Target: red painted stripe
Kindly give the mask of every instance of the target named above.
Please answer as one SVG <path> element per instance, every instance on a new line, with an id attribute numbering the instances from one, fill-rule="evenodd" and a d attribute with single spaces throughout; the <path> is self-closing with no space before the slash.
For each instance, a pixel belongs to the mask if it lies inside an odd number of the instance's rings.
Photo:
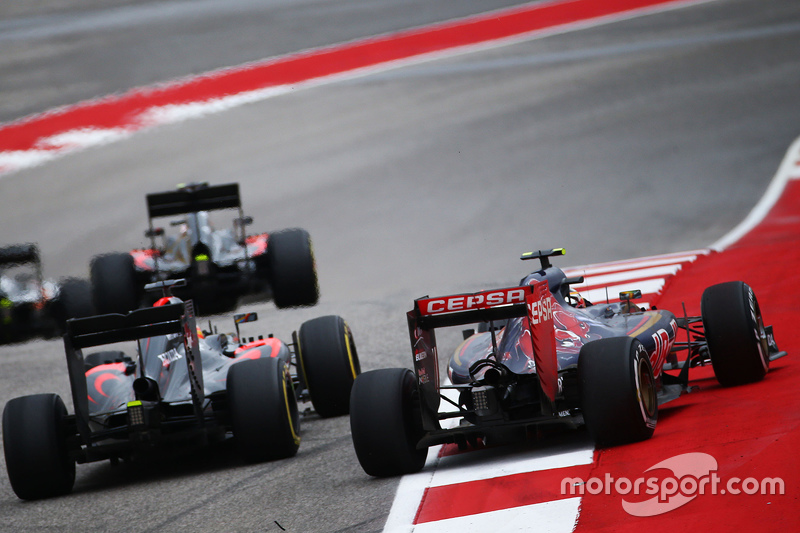
<path id="1" fill-rule="evenodd" d="M 566 478 L 579 478 L 584 480 L 590 477 L 592 465 L 577 466 L 539 471 L 450 485 L 427 488 L 414 523 L 417 524 L 529 505 L 574 497 L 578 494 L 561 494 L 562 481 Z"/>
<path id="2" fill-rule="evenodd" d="M 680 3 L 681 0 L 566 0 L 529 5 L 504 11 L 499 11 L 455 21 L 253 63 L 237 68 L 222 70 L 157 86 L 136 89 L 124 94 L 86 102 L 23 119 L 0 128 L 0 152 L 48 148 L 36 144 L 42 139 L 75 129 L 121 128 L 138 129 L 144 125 L 140 123 L 143 113 L 154 107 L 205 101 L 255 90 L 300 82 L 474 44 L 508 38 L 561 25 L 585 21 L 617 13 L 665 4 Z"/>

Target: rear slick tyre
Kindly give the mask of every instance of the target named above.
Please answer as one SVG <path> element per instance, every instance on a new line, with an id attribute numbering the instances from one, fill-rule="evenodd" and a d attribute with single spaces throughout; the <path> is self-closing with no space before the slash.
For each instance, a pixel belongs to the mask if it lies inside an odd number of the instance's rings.
<path id="1" fill-rule="evenodd" d="M 351 389 L 356 378 L 360 373 L 360 365 L 352 333 L 345 320 L 338 316 L 332 315 L 321 317 L 304 322 L 298 331 L 298 360 L 304 381 L 308 389 L 314 408 L 321 417 L 326 418 L 344 415 L 349 412 Z"/>
<path id="2" fill-rule="evenodd" d="M 740 281 L 734 281 L 711 286 L 704 291 L 701 302 L 701 312 L 707 344 L 715 375 L 719 383 L 724 386 L 733 386 L 760 381 L 764 378 L 769 368 L 769 351 L 766 334 L 759 306 L 753 290 L 746 284 Z"/>
<path id="3" fill-rule="evenodd" d="M 423 468 L 427 457 L 427 448 L 418 449 L 417 445 L 424 434 L 417 402 L 416 382 L 413 372 L 407 369 L 392 368 L 372 371 L 362 374 L 356 379 L 351 393 L 350 414 L 351 433 L 357 457 L 364 471 L 371 476 L 382 477 L 395 476 L 417 472 Z"/>
<path id="4" fill-rule="evenodd" d="M 3 442 L 8 476 L 13 490 L 18 497 L 25 500 L 34 500 L 67 494 L 72 490 L 75 479 L 75 461 L 69 455 L 67 444 L 67 411 L 61 398 L 54 394 L 38 394 L 11 399 L 6 405 L 3 414 Z"/>
<path id="5" fill-rule="evenodd" d="M 140 299 L 139 289 L 133 258 L 130 254 L 122 253 L 114 253 L 95 257 L 91 262 L 90 275 L 94 305 L 98 314 L 119 313 L 124 314 L 139 307 Z"/>
<path id="6" fill-rule="evenodd" d="M 68 278 L 61 283 L 59 290 L 59 305 L 61 314 L 60 318 L 64 321 L 74 318 L 82 318 L 95 315 L 96 313 L 93 301 L 91 284 L 88 280 L 75 278 Z"/>
<path id="7" fill-rule="evenodd" d="M 275 358 L 240 361 L 230 367 L 227 377 L 227 392 L 232 431 L 238 453 L 248 462 L 258 462 L 291 457 L 296 454 L 300 444 L 299 429 L 299 415 L 291 377 L 287 367 L 283 360 Z"/>
<path id="8" fill-rule="evenodd" d="M 312 244 L 308 232 L 302 229 L 296 228 L 276 232 L 269 235 L 268 240 L 267 256 L 274 303 L 280 309 L 302 306 L 314 306 L 319 300 L 319 290 Z"/>
<path id="9" fill-rule="evenodd" d="M 586 426 L 595 443 L 600 446 L 609 446 L 640 441 L 651 437 L 657 424 L 658 411 L 655 381 L 651 364 L 647 352 L 638 340 L 630 337 L 617 337 L 592 341 L 581 348 L 578 366 L 578 379 L 581 398 L 581 406 Z"/>

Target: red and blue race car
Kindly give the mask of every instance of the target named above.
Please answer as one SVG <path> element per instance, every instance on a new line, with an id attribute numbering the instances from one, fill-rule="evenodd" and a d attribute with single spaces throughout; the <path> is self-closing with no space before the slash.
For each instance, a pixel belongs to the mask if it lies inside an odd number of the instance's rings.
<path id="1" fill-rule="evenodd" d="M 414 371 L 403 368 L 370 371 L 358 376 L 351 393 L 350 421 L 355 452 L 364 470 L 372 476 L 391 476 L 419 471 L 425 464 L 428 446 L 451 442 L 462 446 L 522 440 L 545 425 L 585 426 L 599 447 L 639 441 L 653 436 L 658 417 L 658 406 L 687 392 L 689 368 L 711 363 L 718 381 L 726 387 L 761 380 L 767 373 L 770 361 L 787 354 L 778 350 L 770 326 L 765 327 L 755 294 L 749 286 L 739 281 L 709 286 L 702 295 L 701 316 L 678 316 L 664 309 L 641 309 L 634 304 L 641 291 L 622 292 L 619 303 L 591 304 L 570 288 L 584 278 L 569 278 L 548 259 L 564 253 L 563 248 L 526 253 L 521 259 L 539 259 L 542 267 L 524 278 L 519 285 L 474 293 L 418 298 L 407 315 Z M 464 331 L 465 339 L 447 363 L 448 383 L 440 379 L 435 329 L 476 323 L 480 327 Z"/>

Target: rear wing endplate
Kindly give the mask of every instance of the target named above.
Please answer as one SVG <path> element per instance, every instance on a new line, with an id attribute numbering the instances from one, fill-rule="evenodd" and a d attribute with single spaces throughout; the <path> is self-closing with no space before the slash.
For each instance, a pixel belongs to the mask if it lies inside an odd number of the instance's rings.
<path id="1" fill-rule="evenodd" d="M 422 399 L 430 410 L 438 410 L 439 394 L 438 357 L 433 329 L 481 322 L 487 322 L 527 316 L 534 350 L 534 358 L 542 391 L 553 402 L 558 390 L 558 373 L 555 343 L 555 331 L 552 313 L 553 301 L 547 281 L 541 280 L 529 285 L 504 288 L 468 294 L 462 294 L 432 298 L 428 297 L 417 299 L 413 309 L 407 315 L 416 375 Z"/>
<path id="2" fill-rule="evenodd" d="M 146 198 L 149 218 L 163 217 L 195 212 L 234 208 L 241 209 L 241 203 L 238 183 L 183 189 L 159 193 L 148 194 Z"/>

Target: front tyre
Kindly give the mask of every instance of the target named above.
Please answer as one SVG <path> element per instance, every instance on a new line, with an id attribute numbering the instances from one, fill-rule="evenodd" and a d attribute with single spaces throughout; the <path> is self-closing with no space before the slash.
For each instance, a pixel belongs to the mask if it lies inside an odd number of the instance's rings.
<path id="1" fill-rule="evenodd" d="M 598 446 L 606 446 L 629 443 L 647 439 L 652 436 L 657 422 L 658 412 L 655 381 L 652 367 L 647 352 L 638 340 L 627 336 L 595 340 L 583 346 L 579 355 L 578 378 L 582 410 L 587 429 Z"/>
<path id="2" fill-rule="evenodd" d="M 69 455 L 67 444 L 68 433 L 66 408 L 61 398 L 54 394 L 38 394 L 11 399 L 6 405 L 3 414 L 3 443 L 9 480 L 16 495 L 21 499 L 32 500 L 68 494 L 73 488 L 75 477 L 75 461 Z"/>
<path id="3" fill-rule="evenodd" d="M 418 449 L 417 445 L 424 434 L 419 409 L 414 373 L 405 368 L 391 368 L 366 372 L 357 378 L 352 389 L 350 403 L 350 421 L 352 438 L 357 457 L 364 471 L 371 476 L 382 477 L 394 476 L 417 472 L 423 468 L 427 457 L 427 448 Z"/>
<path id="4" fill-rule="evenodd" d="M 360 365 L 352 332 L 345 320 L 338 316 L 331 315 L 321 317 L 304 322 L 299 329 L 298 340 L 298 360 L 303 377 L 308 389 L 314 408 L 320 416 L 325 418 L 343 415 L 349 413 L 351 389 L 356 378 L 360 373 Z"/>
<path id="5" fill-rule="evenodd" d="M 302 229 L 296 228 L 273 233 L 268 236 L 268 263 L 273 296 L 276 307 L 281 309 L 290 307 L 305 306 L 313 306 L 318 302 L 319 296 L 318 282 L 312 245 L 308 232 Z"/>
<path id="6" fill-rule="evenodd" d="M 701 301 L 701 313 L 709 352 L 715 375 L 719 383 L 724 386 L 732 386 L 759 381 L 764 378 L 769 368 L 769 356 L 767 338 L 760 309 L 754 291 L 741 280 L 713 285 L 704 291 Z"/>
<path id="7" fill-rule="evenodd" d="M 140 299 L 139 289 L 133 257 L 126 253 L 113 253 L 94 257 L 90 266 L 90 275 L 94 304 L 98 314 L 119 313 L 126 313 L 139 307 Z"/>
<path id="8" fill-rule="evenodd" d="M 269 460 L 287 458 L 296 455 L 300 443 L 299 430 L 299 415 L 291 377 L 284 361 L 277 358 L 263 358 L 265 359 L 246 360 L 233 364 L 227 373 L 227 392 L 232 430 L 238 452 L 249 462 L 259 462 Z"/>

